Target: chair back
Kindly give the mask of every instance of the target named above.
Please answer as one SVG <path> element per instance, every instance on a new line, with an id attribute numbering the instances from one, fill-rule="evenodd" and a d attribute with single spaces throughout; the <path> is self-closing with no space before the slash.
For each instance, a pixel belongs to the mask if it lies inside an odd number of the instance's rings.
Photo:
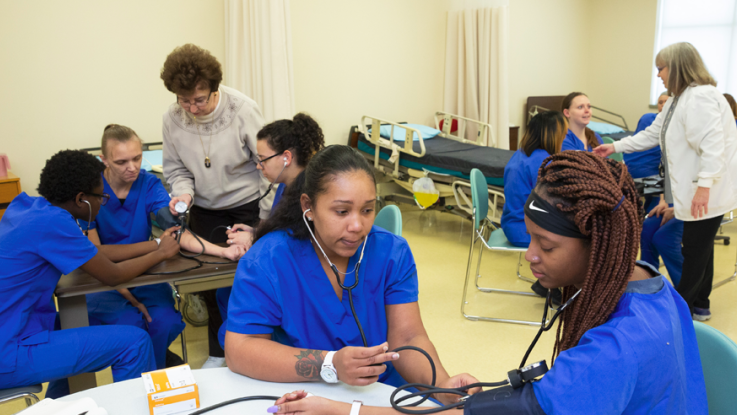
<path id="1" fill-rule="evenodd" d="M 733 414 L 737 405 L 737 394 L 735 394 L 734 387 L 737 383 L 737 344 L 718 330 L 694 320 L 694 324 L 706 387 L 709 411 L 710 415 Z"/>
<path id="2" fill-rule="evenodd" d="M 470 176 L 472 197 L 472 205 L 475 212 L 474 219 L 474 229 L 479 229 L 482 221 L 487 217 L 489 200 L 487 183 L 484 174 L 478 169 L 475 168 L 471 170 Z"/>
<path id="3" fill-rule="evenodd" d="M 623 161 L 623 154 L 621 153 L 614 153 L 607 157 L 616 161 L 621 162 Z M 603 144 L 612 144 L 616 141 L 611 138 L 611 137 L 606 136 L 602 137 Z"/>
<path id="4" fill-rule="evenodd" d="M 380 211 L 376 216 L 373 224 L 382 228 L 398 236 L 402 236 L 402 218 L 400 209 L 395 205 L 388 205 L 383 208 Z"/>

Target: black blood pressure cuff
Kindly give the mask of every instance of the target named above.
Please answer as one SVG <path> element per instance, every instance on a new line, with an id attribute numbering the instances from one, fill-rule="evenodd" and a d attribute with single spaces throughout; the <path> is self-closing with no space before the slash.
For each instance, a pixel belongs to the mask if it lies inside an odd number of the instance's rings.
<path id="1" fill-rule="evenodd" d="M 464 406 L 464 415 L 492 415 L 496 414 L 515 415 L 545 415 L 535 396 L 532 384 L 525 384 L 522 388 L 514 389 L 510 386 L 501 387 L 472 395 L 467 400 Z"/>
<path id="2" fill-rule="evenodd" d="M 159 228 L 165 230 L 174 226 L 179 226 L 179 221 L 171 213 L 168 206 L 163 207 L 157 211 L 155 216 L 155 220 Z"/>

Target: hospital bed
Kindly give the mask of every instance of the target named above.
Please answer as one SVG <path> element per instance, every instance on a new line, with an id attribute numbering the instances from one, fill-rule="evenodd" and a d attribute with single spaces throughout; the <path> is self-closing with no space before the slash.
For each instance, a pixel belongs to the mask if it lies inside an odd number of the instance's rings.
<path id="1" fill-rule="evenodd" d="M 591 105 L 593 110 L 592 118 L 596 120 L 590 123 L 589 128 L 598 133 L 603 137 L 607 136 L 611 138 L 615 141 L 634 134 L 634 131 L 629 130 L 628 124 L 623 116 L 605 109 Z M 538 113 L 553 110 L 560 112 L 564 96 L 532 96 L 527 98 L 526 115 L 527 113 L 526 124 Z M 606 114 L 601 117 L 600 113 Z"/>
<path id="2" fill-rule="evenodd" d="M 425 177 L 432 179 L 439 194 L 438 201 L 428 209 L 450 212 L 469 219 L 472 215 L 470 181 L 470 171 L 474 168 L 480 169 L 486 178 L 490 196 L 489 218 L 496 223 L 500 222 L 503 200 L 503 180 L 504 168 L 512 156 L 514 151 L 485 146 L 487 142 L 496 145 L 490 124 L 443 112 L 437 112 L 434 116 L 435 128 L 441 132 L 431 139 L 425 139 L 420 131 L 405 124 L 370 116 L 363 116 L 360 124 L 351 128 L 349 136 L 349 144 L 358 149 L 373 166 L 377 182 L 377 193 L 379 208 L 387 201 L 414 204 L 413 185 L 416 180 Z M 405 128 L 404 142 L 396 139 L 395 128 Z M 382 125 L 390 130 L 388 137 L 382 136 L 381 129 Z M 466 131 L 476 132 L 475 139 L 467 139 Z"/>

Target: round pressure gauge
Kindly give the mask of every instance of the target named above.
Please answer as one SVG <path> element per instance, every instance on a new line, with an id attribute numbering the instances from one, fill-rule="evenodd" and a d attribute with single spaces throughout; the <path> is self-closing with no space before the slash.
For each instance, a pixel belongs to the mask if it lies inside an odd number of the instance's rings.
<path id="1" fill-rule="evenodd" d="M 186 203 L 181 201 L 180 201 L 175 204 L 175 211 L 180 214 L 184 213 L 186 212 L 188 207 Z"/>

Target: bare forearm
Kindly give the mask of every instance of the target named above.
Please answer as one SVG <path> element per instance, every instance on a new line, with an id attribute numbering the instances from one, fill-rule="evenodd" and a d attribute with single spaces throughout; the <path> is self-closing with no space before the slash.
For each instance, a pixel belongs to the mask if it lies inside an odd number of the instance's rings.
<path id="1" fill-rule="evenodd" d="M 111 244 L 98 246 L 98 250 L 104 254 L 110 261 L 115 262 L 124 261 L 133 258 L 139 257 L 154 251 L 158 248 L 158 244 L 154 241 L 147 241 L 138 243 L 121 245 Z"/>
<path id="2" fill-rule="evenodd" d="M 225 342 L 225 354 L 227 365 L 232 371 L 255 379 L 274 382 L 294 382 L 321 381 L 320 370 L 322 363 L 327 352 L 318 350 L 303 349 L 288 347 L 268 339 L 247 336 L 227 331 Z"/>
<path id="3" fill-rule="evenodd" d="M 408 383 L 420 383 L 431 384 L 432 378 L 432 373 L 430 365 L 426 358 L 422 353 L 412 350 L 399 351 L 400 358 L 392 363 L 397 370 Z M 389 340 L 389 349 L 392 350 L 404 346 L 415 346 L 427 352 L 433 360 L 436 368 L 436 385 L 449 378 L 448 374 L 441 363 L 437 352 L 433 344 L 425 332 L 412 337 L 395 339 L 390 336 Z"/>
<path id="4" fill-rule="evenodd" d="M 142 256 L 118 263 L 111 262 L 103 253 L 99 252 L 89 261 L 81 267 L 84 271 L 108 286 L 115 286 L 129 281 L 165 259 L 168 258 L 160 249 Z"/>
<path id="5" fill-rule="evenodd" d="M 202 244 L 200 244 L 192 233 L 188 230 L 181 235 L 180 244 L 184 250 L 197 253 L 202 252 L 203 246 L 204 244 L 204 254 L 221 257 L 223 257 L 224 248 L 211 243 L 199 236 L 198 237 Z"/>

